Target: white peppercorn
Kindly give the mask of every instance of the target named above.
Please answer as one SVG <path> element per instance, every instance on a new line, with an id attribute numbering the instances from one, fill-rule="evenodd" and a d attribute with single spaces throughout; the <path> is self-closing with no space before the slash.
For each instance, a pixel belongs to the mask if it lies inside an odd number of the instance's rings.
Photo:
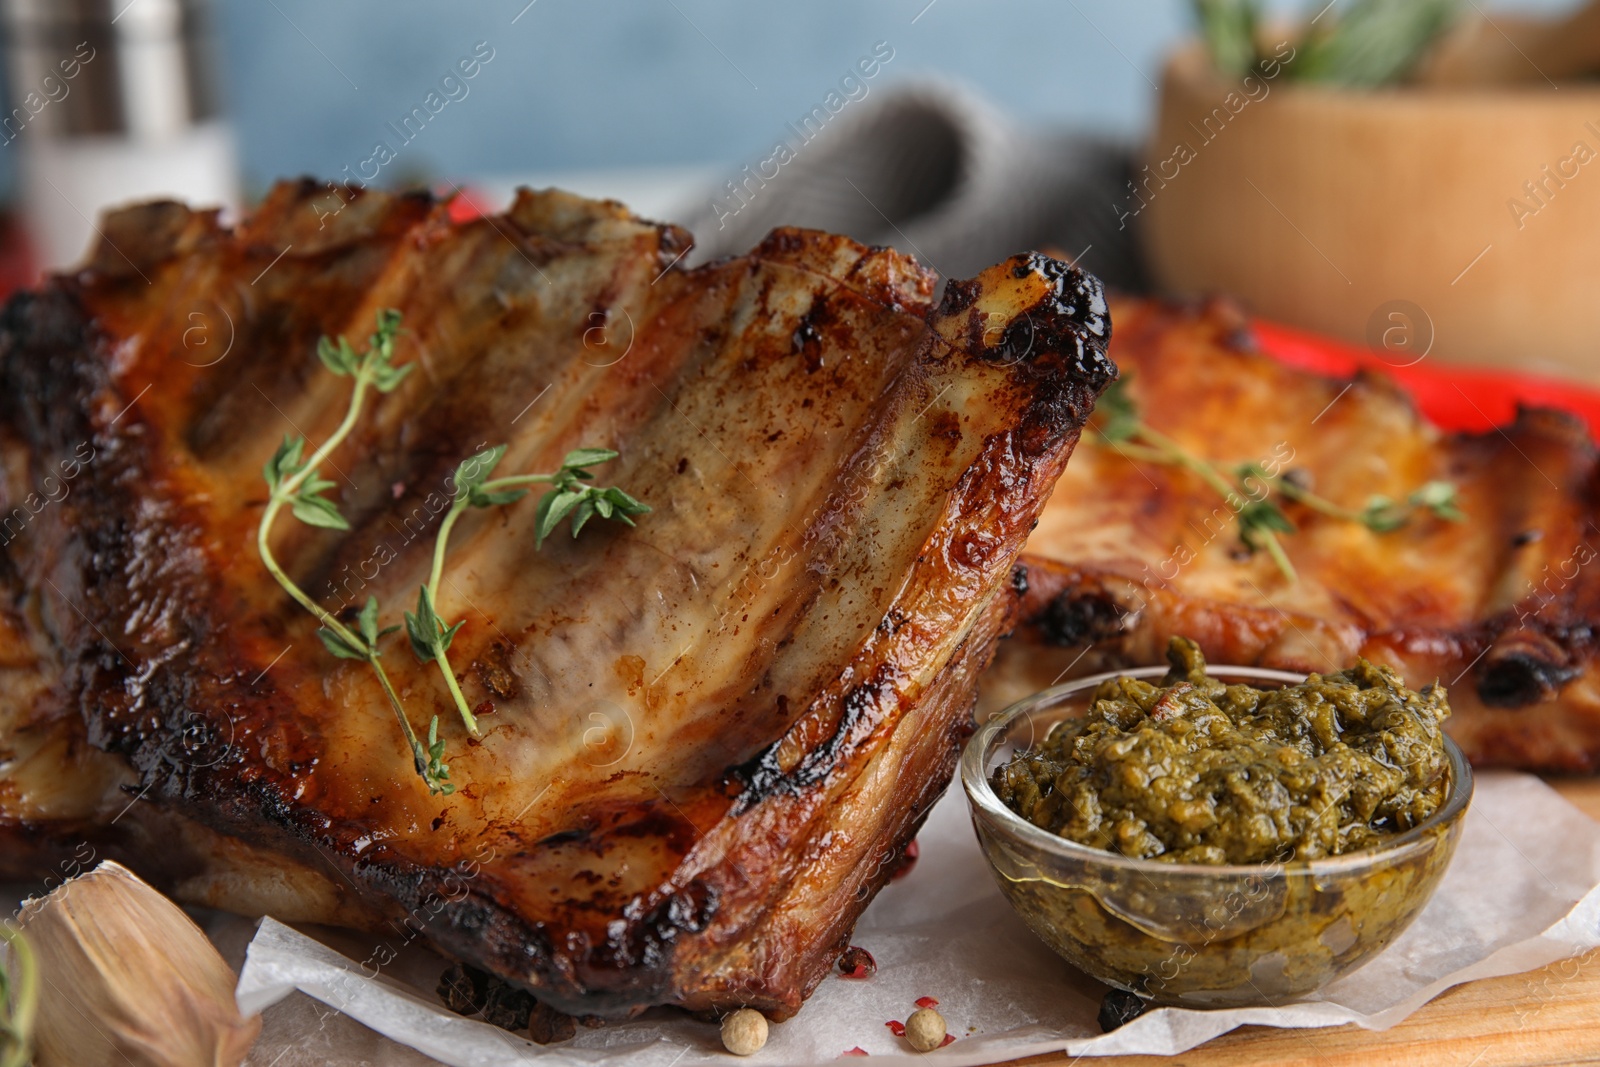
<path id="1" fill-rule="evenodd" d="M 749 1008 L 742 1008 L 724 1017 L 721 1026 L 721 1035 L 724 1046 L 731 1053 L 742 1056 L 752 1055 L 765 1045 L 768 1035 L 768 1022 L 760 1012 Z"/>
<path id="2" fill-rule="evenodd" d="M 917 1052 L 928 1052 L 938 1048 L 943 1044 L 947 1031 L 946 1023 L 940 1013 L 931 1008 L 922 1008 L 911 1014 L 905 1025 L 905 1037 Z"/>

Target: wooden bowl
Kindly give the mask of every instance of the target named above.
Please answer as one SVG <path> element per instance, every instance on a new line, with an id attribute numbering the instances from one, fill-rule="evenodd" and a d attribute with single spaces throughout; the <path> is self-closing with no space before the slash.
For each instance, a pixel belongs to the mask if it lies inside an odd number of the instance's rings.
<path id="1" fill-rule="evenodd" d="M 1600 84 L 1569 82 L 1556 91 L 1546 82 L 1490 88 L 1404 88 L 1358 91 L 1291 84 L 1281 73 L 1239 86 L 1220 79 L 1198 45 L 1174 54 L 1165 69 L 1157 128 L 1136 186 L 1112 210 L 1139 225 L 1158 285 L 1176 294 L 1231 293 L 1260 315 L 1387 350 L 1397 366 L 1424 358 L 1513 366 L 1600 382 Z"/>

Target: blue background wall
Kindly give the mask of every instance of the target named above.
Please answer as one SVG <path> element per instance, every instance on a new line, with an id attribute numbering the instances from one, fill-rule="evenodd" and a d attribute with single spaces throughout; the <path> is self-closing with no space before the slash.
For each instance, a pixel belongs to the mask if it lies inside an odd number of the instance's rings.
<path id="1" fill-rule="evenodd" d="M 368 156 L 375 140 L 481 39 L 496 56 L 470 84 L 470 95 L 445 109 L 384 176 L 477 175 L 667 163 L 723 163 L 769 147 L 783 123 L 812 108 L 874 41 L 889 41 L 896 55 L 872 86 L 934 72 L 969 83 L 1019 117 L 1137 135 L 1149 114 L 1162 55 L 1190 26 L 1186 0 L 933 0 L 810 0 L 775 3 L 744 0 L 537 0 L 524 10 L 525 0 L 221 0 L 226 95 L 240 133 L 246 182 L 258 189 L 277 175 L 305 172 L 330 176 Z M 1493 9 L 1564 9 L 1571 0 L 1479 0 Z M 1276 0 L 1277 11 L 1312 13 L 1325 1 Z"/>
<path id="2" fill-rule="evenodd" d="M 469 93 L 431 121 L 378 181 L 496 177 L 667 164 L 723 165 L 767 152 L 785 124 L 808 112 L 880 40 L 894 49 L 894 58 L 868 88 L 932 74 L 968 84 L 1017 118 L 1137 137 L 1146 126 L 1165 53 L 1191 30 L 1190 0 L 530 0 L 212 0 L 218 7 L 221 85 L 237 133 L 247 191 L 259 192 L 276 177 L 305 173 L 329 178 L 369 157 L 377 139 L 394 140 L 385 124 L 400 120 L 480 40 L 495 56 L 468 85 Z M 1563 10 L 1578 0 L 1472 0 L 1492 12 Z M 1275 14 L 1310 17 L 1328 0 L 1266 0 Z M 14 191 L 16 148 L 0 152 L 0 198 Z M 109 0 L 124 11 L 140 0 Z"/>

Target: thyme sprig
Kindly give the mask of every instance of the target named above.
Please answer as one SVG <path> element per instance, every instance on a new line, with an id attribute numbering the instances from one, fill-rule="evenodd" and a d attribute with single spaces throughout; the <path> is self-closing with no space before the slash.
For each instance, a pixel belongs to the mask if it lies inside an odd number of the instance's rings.
<path id="1" fill-rule="evenodd" d="M 454 475 L 455 497 L 441 524 L 435 544 L 429 581 L 419 588 L 417 611 L 405 613 L 406 630 L 414 653 L 421 663 L 436 662 L 470 736 L 480 737 L 476 717 L 461 692 L 448 659 L 448 647 L 466 620 L 447 623 L 436 611 L 449 539 L 457 520 L 469 508 L 487 508 L 512 504 L 528 494 L 528 486 L 544 483 L 554 486 L 540 499 L 535 520 L 536 547 L 541 548 L 545 539 L 567 518 L 575 539 L 593 515 L 634 525 L 633 516 L 649 513 L 650 508 L 618 487 L 602 488 L 587 484 L 596 476 L 586 468 L 618 459 L 619 452 L 585 447 L 568 453 L 556 472 L 517 475 L 494 479 L 489 477 L 504 455 L 507 446 L 502 444 L 485 450 L 461 462 Z"/>
<path id="2" fill-rule="evenodd" d="M 38 971 L 34 953 L 23 934 L 9 923 L 0 923 L 0 943 L 8 947 L 8 958 L 0 970 L 0 1067 L 25 1067 L 32 1062 L 32 1038 L 39 1002 Z"/>
<path id="3" fill-rule="evenodd" d="M 356 427 L 371 389 L 385 395 L 399 386 L 415 365 L 394 366 L 394 341 L 400 331 L 401 313 L 389 308 L 377 313 L 377 328 L 359 353 L 343 337 L 319 339 L 316 353 L 329 372 L 354 380 L 346 415 L 332 435 L 307 457 L 305 437 L 287 437 L 262 470 L 270 493 L 255 542 L 266 569 L 288 594 L 322 623 L 316 634 L 330 655 L 367 663 L 382 687 L 412 753 L 415 768 L 433 794 L 453 793 L 436 715 L 430 719 L 426 745 L 418 739 L 401 700 L 381 661 L 380 641 L 403 627 L 379 625 L 380 604 L 370 595 L 351 628 L 321 606 L 287 575 L 271 551 L 272 527 L 284 508 L 306 525 L 339 531 L 351 528 L 334 501 L 323 495 L 336 484 L 320 476 L 319 468 Z M 618 487 L 593 487 L 591 467 L 619 458 L 616 451 L 586 447 L 568 453 L 558 471 L 489 478 L 507 448 L 499 444 L 463 460 L 454 473 L 455 496 L 437 534 L 428 582 L 419 587 L 417 611 L 403 613 L 411 650 L 421 663 L 436 662 L 468 733 L 475 738 L 481 733 L 448 659 L 448 648 L 466 620 L 447 622 L 436 611 L 449 539 L 458 518 L 470 507 L 489 508 L 513 503 L 529 493 L 528 486 L 545 482 L 553 486 L 540 501 L 535 521 L 536 549 L 566 519 L 575 538 L 593 516 L 634 524 L 632 518 L 651 509 Z"/>
<path id="4" fill-rule="evenodd" d="M 370 389 L 385 395 L 399 386 L 414 366 L 393 366 L 394 342 L 399 332 L 401 316 L 397 310 L 385 309 L 377 314 L 377 328 L 364 351 L 357 354 L 342 336 L 336 342 L 324 337 L 318 342 L 317 355 L 333 374 L 354 379 L 346 415 L 336 429 L 308 458 L 302 458 L 308 443 L 304 437 L 287 437 L 262 470 L 271 494 L 257 530 L 256 548 L 267 570 L 288 594 L 322 623 L 316 634 L 329 652 L 340 658 L 366 661 L 380 683 L 413 756 L 416 772 L 425 779 L 431 793 L 446 794 L 454 791 L 438 754 L 420 743 L 380 658 L 379 641 L 394 628 L 380 630 L 377 625 L 379 606 L 375 597 L 369 597 L 358 619 L 358 629 L 352 630 L 319 604 L 285 573 L 271 551 L 271 534 L 278 515 L 287 505 L 294 517 L 311 526 L 346 531 L 351 527 L 332 500 L 321 495 L 335 484 L 320 477 L 319 468 L 356 427 Z"/>
<path id="5" fill-rule="evenodd" d="M 1466 518 L 1458 506 L 1456 485 L 1443 479 L 1427 482 L 1398 502 L 1384 495 L 1372 495 L 1361 509 L 1344 507 L 1310 490 L 1292 471 L 1272 472 L 1255 462 L 1221 465 L 1198 457 L 1145 421 L 1128 389 L 1131 374 L 1112 384 L 1097 404 L 1092 430 L 1085 434 L 1086 440 L 1112 448 L 1129 459 L 1183 468 L 1196 475 L 1234 510 L 1241 542 L 1252 552 L 1265 550 L 1290 583 L 1298 579 L 1279 537 L 1297 532 L 1297 526 L 1270 496 L 1273 492 L 1330 518 L 1356 523 L 1376 533 L 1389 533 L 1406 525 L 1424 510 L 1445 521 L 1460 522 Z"/>

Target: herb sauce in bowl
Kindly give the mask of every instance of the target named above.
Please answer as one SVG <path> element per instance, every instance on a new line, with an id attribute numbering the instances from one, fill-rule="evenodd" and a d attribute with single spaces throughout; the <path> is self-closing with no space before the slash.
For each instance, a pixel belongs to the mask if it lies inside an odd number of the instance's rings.
<path id="1" fill-rule="evenodd" d="M 1058 685 L 1020 701 L 980 726 L 962 755 L 961 776 L 984 857 L 1009 904 L 1043 941 L 1086 974 L 1150 1002 L 1202 1007 L 1274 1004 L 1313 992 L 1362 965 L 1401 934 L 1426 904 L 1450 863 L 1472 795 L 1472 770 L 1438 723 L 1449 714 L 1446 695 L 1438 685 L 1411 692 L 1388 669 L 1364 662 L 1335 674 L 1304 676 L 1250 667 L 1206 665 L 1194 643 L 1176 639 L 1168 652 L 1173 669 L 1145 668 Z"/>
<path id="2" fill-rule="evenodd" d="M 1127 856 L 1182 863 L 1245 864 L 1272 860 L 1315 859 L 1365 849 L 1419 825 L 1443 805 L 1447 791 L 1447 765 L 1440 722 L 1450 714 L 1442 686 L 1412 692 L 1391 669 L 1362 660 L 1346 670 L 1276 689 L 1225 683 L 1210 676 L 1197 644 L 1174 636 L 1167 652 L 1171 670 L 1155 683 L 1123 676 L 1100 683 L 1083 718 L 1061 721 L 1038 747 L 1019 753 L 992 773 L 992 787 L 1003 803 L 1033 824 L 1082 844 Z"/>

